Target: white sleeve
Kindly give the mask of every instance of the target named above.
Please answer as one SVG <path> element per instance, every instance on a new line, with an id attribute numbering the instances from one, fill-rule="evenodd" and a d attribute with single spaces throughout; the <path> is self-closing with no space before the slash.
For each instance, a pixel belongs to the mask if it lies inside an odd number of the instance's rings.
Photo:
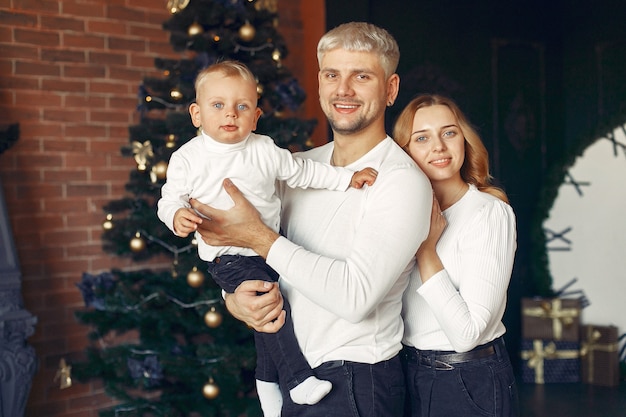
<path id="1" fill-rule="evenodd" d="M 404 167 L 379 174 L 376 183 L 369 189 L 370 195 L 357 230 L 348 255 L 345 259 L 336 259 L 310 252 L 282 237 L 273 244 L 268 254 L 267 263 L 280 273 L 281 277 L 306 297 L 323 308 L 350 322 L 356 323 L 367 317 L 370 313 L 389 292 L 413 258 L 418 247 L 427 235 L 432 201 L 432 192 L 427 177 L 417 170 Z"/>
<path id="2" fill-rule="evenodd" d="M 161 189 L 161 198 L 157 204 L 157 214 L 160 220 L 174 233 L 173 221 L 176 211 L 183 207 L 190 207 L 188 200 L 191 188 L 188 182 L 189 176 L 189 163 L 176 151 L 170 158 L 166 176 L 167 180 Z"/>
<path id="3" fill-rule="evenodd" d="M 507 204 L 498 201 L 484 207 L 470 223 L 459 240 L 460 266 L 463 276 L 459 278 L 460 288 L 456 289 L 445 269 L 437 273 L 419 287 L 417 291 L 427 302 L 446 336 L 455 350 L 461 352 L 470 350 L 478 344 L 485 329 L 493 325 L 494 320 L 500 321 L 506 304 L 506 295 L 512 271 L 516 246 L 516 237 L 515 218 L 511 207 Z"/>
<path id="4" fill-rule="evenodd" d="M 306 188 L 325 189 L 337 191 L 344 191 L 348 189 L 354 172 L 346 168 L 340 167 L 335 167 L 325 163 L 319 162 L 293 155 L 289 150 L 274 146 L 275 156 L 278 161 L 277 165 L 278 167 L 277 180 L 284 180 L 290 188 Z"/>

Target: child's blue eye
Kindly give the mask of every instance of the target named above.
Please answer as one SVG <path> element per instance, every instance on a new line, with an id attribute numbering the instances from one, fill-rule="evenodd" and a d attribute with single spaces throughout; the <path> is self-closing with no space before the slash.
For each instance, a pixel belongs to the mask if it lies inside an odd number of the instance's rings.
<path id="1" fill-rule="evenodd" d="M 249 107 L 245 104 L 240 104 L 237 106 L 238 110 L 245 110 Z"/>

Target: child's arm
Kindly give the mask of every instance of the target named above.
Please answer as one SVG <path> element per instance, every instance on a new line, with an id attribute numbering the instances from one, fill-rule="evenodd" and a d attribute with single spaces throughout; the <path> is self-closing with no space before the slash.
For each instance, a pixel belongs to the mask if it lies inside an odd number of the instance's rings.
<path id="1" fill-rule="evenodd" d="M 378 173 L 375 169 L 371 168 L 365 168 L 365 169 L 355 172 L 352 177 L 350 184 L 351 187 L 358 189 L 362 188 L 364 184 L 371 186 L 375 181 Z"/>
<path id="2" fill-rule="evenodd" d="M 188 236 L 190 232 L 191 233 L 196 231 L 198 224 L 202 224 L 202 218 L 196 214 L 195 210 L 188 208 L 184 207 L 177 210 L 174 215 L 173 224 L 174 231 L 176 235 L 183 238 Z"/>

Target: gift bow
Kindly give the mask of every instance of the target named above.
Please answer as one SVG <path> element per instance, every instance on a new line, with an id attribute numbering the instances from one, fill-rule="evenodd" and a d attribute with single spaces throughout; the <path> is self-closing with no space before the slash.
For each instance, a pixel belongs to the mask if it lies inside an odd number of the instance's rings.
<path id="1" fill-rule="evenodd" d="M 559 340 L 562 338 L 563 326 L 571 326 L 574 322 L 574 318 L 579 317 L 579 310 L 575 308 L 563 309 L 561 299 L 555 298 L 551 303 L 547 301 L 542 302 L 540 306 L 534 307 L 528 307 L 523 310 L 523 315 L 541 318 L 548 318 L 552 319 L 553 335 L 555 340 Z"/>
<path id="2" fill-rule="evenodd" d="M 551 360 L 556 359 L 575 359 L 579 357 L 580 353 L 578 350 L 557 350 L 555 343 L 553 342 L 548 343 L 544 348 L 542 340 L 537 339 L 533 341 L 533 350 L 522 351 L 521 355 L 523 360 L 528 360 L 528 366 L 535 369 L 535 383 L 542 384 L 544 383 L 544 360 L 547 359 Z"/>
<path id="3" fill-rule="evenodd" d="M 616 342 L 604 344 L 597 343 L 602 336 L 601 332 L 597 329 L 592 327 L 588 327 L 586 340 L 582 342 L 580 353 L 581 356 L 587 356 L 588 372 L 588 377 L 586 382 L 592 383 L 594 379 L 594 351 L 617 352 L 618 348 L 618 343 Z"/>

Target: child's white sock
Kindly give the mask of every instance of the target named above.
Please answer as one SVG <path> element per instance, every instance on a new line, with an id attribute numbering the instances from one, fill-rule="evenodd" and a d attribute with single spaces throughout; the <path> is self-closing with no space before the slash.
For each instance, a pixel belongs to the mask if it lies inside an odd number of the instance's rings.
<path id="1" fill-rule="evenodd" d="M 311 376 L 294 388 L 290 390 L 290 396 L 294 403 L 312 405 L 317 403 L 331 391 L 332 387 L 331 382 L 319 379 L 314 376 Z"/>
<path id="2" fill-rule="evenodd" d="M 277 383 L 263 381 L 261 380 L 256 380 L 256 384 L 257 392 L 264 417 L 281 417 L 282 403 L 283 403 L 282 396 L 279 386 Z"/>

